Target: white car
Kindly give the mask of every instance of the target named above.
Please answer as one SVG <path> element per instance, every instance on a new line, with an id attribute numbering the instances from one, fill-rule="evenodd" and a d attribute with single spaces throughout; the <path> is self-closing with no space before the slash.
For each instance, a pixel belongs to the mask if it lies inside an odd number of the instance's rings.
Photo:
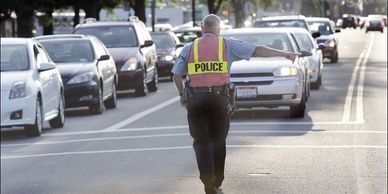
<path id="1" fill-rule="evenodd" d="M 59 128 L 63 127 L 65 122 L 64 107 L 64 94 L 63 83 L 56 65 L 52 62 L 44 48 L 34 40 L 25 38 L 2 38 L 1 43 L 1 128 L 17 126 L 23 126 L 28 136 L 38 136 L 41 134 L 44 121 L 49 121 L 51 128 Z"/>
<path id="2" fill-rule="evenodd" d="M 302 50 L 307 50 L 311 52 L 313 56 L 308 56 L 307 59 L 309 61 L 310 67 L 310 84 L 312 89 L 319 89 L 319 88 L 322 83 L 323 60 L 322 46 L 320 49 L 318 46 L 316 42 L 308 31 L 300 28 L 285 28 L 284 30 L 292 32 Z"/>
<path id="3" fill-rule="evenodd" d="M 301 53 L 301 57 L 297 57 L 294 62 L 282 57 L 258 58 L 252 58 L 248 61 L 244 60 L 234 62 L 231 67 L 230 81 L 235 85 L 235 105 L 237 109 L 244 108 L 265 107 L 270 108 L 274 108 L 282 106 L 286 106 L 290 107 L 290 117 L 304 117 L 306 102 L 308 97 L 309 81 L 309 77 L 306 71 L 306 61 L 304 57 L 312 54 L 308 51 L 300 50 L 291 33 L 278 28 L 253 28 L 251 29 L 245 28 L 243 29 L 235 29 L 221 32 L 221 36 L 226 37 L 234 38 L 258 45 L 261 45 L 286 51 Z"/>

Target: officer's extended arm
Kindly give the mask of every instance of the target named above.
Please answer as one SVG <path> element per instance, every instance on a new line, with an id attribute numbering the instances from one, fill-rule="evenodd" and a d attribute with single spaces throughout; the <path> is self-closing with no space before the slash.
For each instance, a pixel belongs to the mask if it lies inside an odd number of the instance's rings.
<path id="1" fill-rule="evenodd" d="M 285 57 L 290 60 L 293 61 L 294 61 L 296 57 L 299 54 L 291 52 L 290 52 L 274 49 L 264 46 L 257 46 L 255 50 L 252 55 L 252 57 Z"/>

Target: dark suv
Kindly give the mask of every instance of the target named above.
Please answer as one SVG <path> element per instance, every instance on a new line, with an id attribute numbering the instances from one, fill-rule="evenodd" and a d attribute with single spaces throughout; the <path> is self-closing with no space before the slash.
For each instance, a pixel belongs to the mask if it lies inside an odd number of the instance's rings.
<path id="1" fill-rule="evenodd" d="M 342 17 L 343 22 L 342 23 L 342 28 L 344 29 L 350 27 L 348 28 L 352 28 L 356 29 L 358 25 L 358 22 L 356 16 L 351 14 L 344 14 Z"/>
<path id="2" fill-rule="evenodd" d="M 147 95 L 148 91 L 152 92 L 157 90 L 158 79 L 157 64 L 158 60 L 155 46 L 150 35 L 143 22 L 136 17 L 132 16 L 129 21 L 117 22 L 91 22 L 77 25 L 72 33 L 77 34 L 87 34 L 96 36 L 105 44 L 115 61 L 119 77 L 118 82 L 118 90 L 122 90 L 135 89 L 135 94 L 138 96 L 143 96 Z"/>

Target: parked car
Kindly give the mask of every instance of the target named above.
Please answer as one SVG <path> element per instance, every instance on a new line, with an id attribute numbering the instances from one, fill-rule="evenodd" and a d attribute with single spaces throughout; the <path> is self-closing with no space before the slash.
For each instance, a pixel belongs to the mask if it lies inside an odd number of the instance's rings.
<path id="1" fill-rule="evenodd" d="M 382 34 L 384 30 L 384 21 L 382 16 L 378 15 L 369 15 L 367 18 L 367 20 L 365 26 L 365 31 L 366 33 L 370 31 L 380 31 Z"/>
<path id="2" fill-rule="evenodd" d="M 316 39 L 318 45 L 325 46 L 322 49 L 323 54 L 323 58 L 329 58 L 332 64 L 338 62 L 339 55 L 338 54 L 338 38 L 334 34 L 340 32 L 340 29 L 335 29 L 335 27 L 331 21 L 327 18 L 311 17 L 307 19 L 309 24 L 312 31 L 314 31 L 319 32 L 320 36 Z"/>
<path id="3" fill-rule="evenodd" d="M 202 36 L 202 32 L 200 27 L 196 26 L 197 27 L 183 27 L 175 29 L 173 31 L 177 36 L 181 43 L 185 45 L 191 42 L 195 39 Z"/>
<path id="4" fill-rule="evenodd" d="M 51 35 L 36 37 L 35 39 L 39 41 L 46 49 L 49 53 L 50 57 L 57 63 L 65 88 L 65 100 L 67 108 L 76 107 L 88 107 L 91 114 L 99 114 L 103 112 L 104 108 L 115 108 L 117 101 L 117 83 L 118 77 L 114 61 L 102 42 L 93 36 L 68 34 L 69 35 Z"/>
<path id="5" fill-rule="evenodd" d="M 290 16 L 274 16 L 264 17 L 256 20 L 254 24 L 254 27 L 261 28 L 273 28 L 292 27 L 303 28 L 310 32 L 314 38 L 318 37 L 320 35 L 317 33 L 315 33 L 311 31 L 310 26 L 309 26 L 305 16 L 301 15 L 292 15 Z"/>
<path id="6" fill-rule="evenodd" d="M 319 89 L 320 85 L 322 84 L 323 62 L 323 57 L 322 50 L 321 50 L 323 47 L 320 48 L 312 37 L 310 33 L 307 32 L 307 30 L 299 28 L 291 28 L 287 29 L 284 30 L 289 31 L 293 34 L 301 49 L 309 51 L 313 54 L 311 56 L 307 56 L 307 60 L 309 61 L 310 67 L 310 85 L 312 89 Z"/>
<path id="7" fill-rule="evenodd" d="M 143 22 L 133 15 L 128 22 L 91 22 L 77 25 L 72 33 L 77 34 L 83 34 L 94 35 L 102 41 L 108 49 L 116 64 L 116 68 L 118 71 L 118 90 L 124 90 L 135 89 L 135 94 L 138 96 L 143 96 L 147 95 L 149 91 L 154 92 L 158 90 L 158 74 L 156 66 L 157 64 L 157 56 L 156 49 L 149 32 L 147 30 Z"/>
<path id="8" fill-rule="evenodd" d="M 356 29 L 358 25 L 356 16 L 352 14 L 343 14 L 342 19 L 342 28 L 344 29 L 350 27 L 348 28 L 352 28 Z"/>
<path id="9" fill-rule="evenodd" d="M 158 73 L 160 77 L 165 76 L 169 76 L 171 80 L 173 75 L 171 72 L 171 70 L 176 60 L 180 53 L 182 45 L 184 44 L 181 44 L 178 38 L 173 32 L 169 31 L 170 32 L 151 32 L 151 36 L 156 46 L 157 53 L 158 57 L 158 66 L 157 64 Z"/>
<path id="10" fill-rule="evenodd" d="M 55 64 L 50 58 L 42 45 L 31 39 L 23 38 L 1 38 L 1 127 L 23 126 L 28 136 L 39 136 L 42 132 L 42 127 L 45 121 L 49 122 L 50 127 L 55 128 L 61 128 L 65 125 L 64 102 L 64 88 L 60 74 Z"/>
<path id="11" fill-rule="evenodd" d="M 231 81 L 235 86 L 235 95 L 236 99 L 235 104 L 235 109 L 260 107 L 275 108 L 281 106 L 286 106 L 290 107 L 290 117 L 304 117 L 306 102 L 308 95 L 309 76 L 305 70 L 305 66 L 307 62 L 304 57 L 312 55 L 309 51 L 301 50 L 300 49 L 292 33 L 280 28 L 243 28 L 241 29 L 234 29 L 225 31 L 221 31 L 221 36 L 225 37 L 238 39 L 258 45 L 262 45 L 286 51 L 302 53 L 301 57 L 297 57 L 293 62 L 283 57 L 259 58 L 252 58 L 248 61 L 244 60 L 234 62 L 231 67 Z"/>

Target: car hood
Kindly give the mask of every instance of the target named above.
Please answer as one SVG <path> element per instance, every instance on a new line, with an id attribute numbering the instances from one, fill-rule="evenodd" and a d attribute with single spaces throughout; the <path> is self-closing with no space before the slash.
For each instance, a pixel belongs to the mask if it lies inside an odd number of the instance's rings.
<path id="1" fill-rule="evenodd" d="M 318 43 L 319 42 L 323 42 L 327 40 L 330 40 L 335 39 L 335 38 L 334 34 L 329 34 L 331 35 L 322 35 L 317 38 Z"/>
<path id="2" fill-rule="evenodd" d="M 82 63 L 57 63 L 57 67 L 60 73 L 63 83 L 65 83 L 75 76 L 82 73 L 89 72 L 93 71 L 95 63 L 96 62 L 86 62 Z"/>
<path id="3" fill-rule="evenodd" d="M 117 66 L 121 67 L 128 59 L 132 57 L 136 57 L 139 51 L 139 48 L 137 47 L 128 47 L 124 48 L 108 48 L 108 49 L 114 60 Z"/>
<path id="4" fill-rule="evenodd" d="M 278 57 L 260 58 L 254 57 L 249 60 L 250 61 L 244 60 L 237 61 L 232 63 L 231 72 L 231 74 L 250 73 L 272 73 L 274 69 L 280 66 L 296 66 L 296 64 L 294 64 L 289 60 L 283 57 Z"/>
<path id="5" fill-rule="evenodd" d="M 1 91 L 5 91 L 10 90 L 13 84 L 18 81 L 23 81 L 28 79 L 31 75 L 31 71 L 7 71 L 5 72 L 1 72 Z"/>

